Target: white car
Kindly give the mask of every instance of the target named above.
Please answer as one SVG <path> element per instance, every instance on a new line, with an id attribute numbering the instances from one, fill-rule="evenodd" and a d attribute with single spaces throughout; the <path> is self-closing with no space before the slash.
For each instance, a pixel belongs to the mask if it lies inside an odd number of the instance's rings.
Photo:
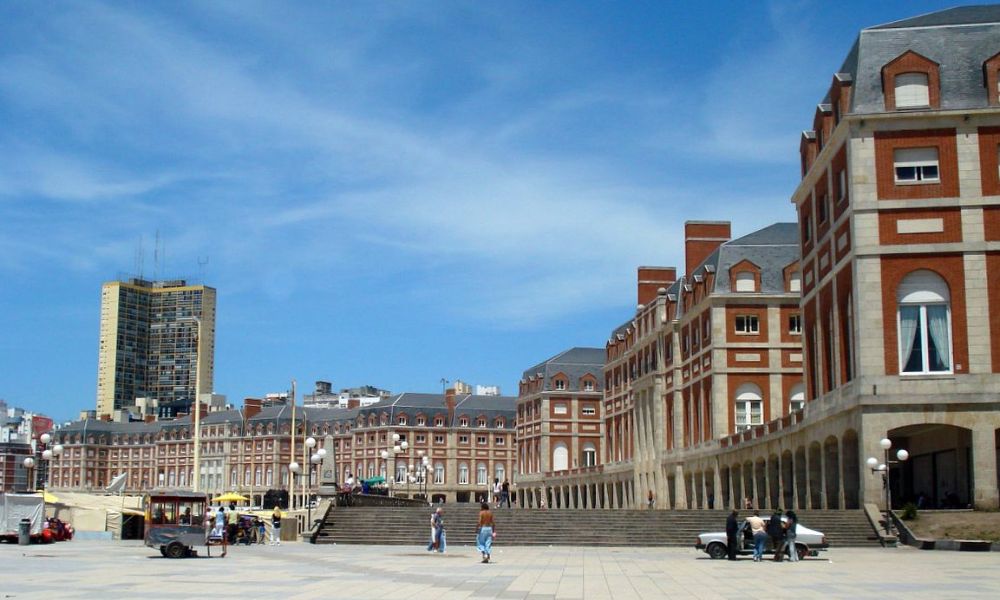
<path id="1" fill-rule="evenodd" d="M 825 550 L 828 546 L 824 533 L 805 527 L 799 522 L 796 528 L 796 549 L 800 559 L 809 556 L 817 556 L 820 550 Z M 723 559 L 727 557 L 727 537 L 725 531 L 699 534 L 695 548 L 699 550 L 704 550 L 712 559 Z M 754 547 L 753 537 L 749 523 L 744 521 L 740 527 L 738 538 L 741 542 L 736 555 L 749 555 L 753 553 Z M 765 554 L 774 554 L 774 549 L 769 536 L 764 549 Z M 761 516 L 766 524 L 769 520 L 769 516 Z M 788 518 L 782 517 L 784 523 Z"/>

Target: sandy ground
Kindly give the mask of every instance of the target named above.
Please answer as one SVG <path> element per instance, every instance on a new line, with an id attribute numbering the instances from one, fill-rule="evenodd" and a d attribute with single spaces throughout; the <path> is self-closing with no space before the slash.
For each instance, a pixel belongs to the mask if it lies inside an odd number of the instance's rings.
<path id="1" fill-rule="evenodd" d="M 1000 540 L 1000 512 L 984 512 L 920 511 L 916 519 L 906 522 L 907 526 L 920 538 L 941 539 L 985 540 L 996 541 Z"/>

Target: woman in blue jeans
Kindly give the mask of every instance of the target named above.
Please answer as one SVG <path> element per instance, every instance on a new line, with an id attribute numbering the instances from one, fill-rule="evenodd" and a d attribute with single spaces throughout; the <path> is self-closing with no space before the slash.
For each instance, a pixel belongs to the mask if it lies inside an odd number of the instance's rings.
<path id="1" fill-rule="evenodd" d="M 481 505 L 481 510 L 479 514 L 477 542 L 477 547 L 481 554 L 483 563 L 488 563 L 490 559 L 492 544 L 495 534 L 495 522 L 488 503 L 484 501 Z"/>
<path id="2" fill-rule="evenodd" d="M 764 520 L 759 517 L 759 511 L 754 511 L 753 515 L 747 518 L 747 523 L 750 525 L 754 542 L 754 549 L 753 560 L 760 563 L 763 553 L 764 547 L 768 538 L 765 528 Z"/>

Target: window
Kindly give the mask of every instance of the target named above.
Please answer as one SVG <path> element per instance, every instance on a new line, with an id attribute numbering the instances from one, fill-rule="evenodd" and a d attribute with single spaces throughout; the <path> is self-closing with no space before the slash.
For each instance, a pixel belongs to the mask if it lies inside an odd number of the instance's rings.
<path id="1" fill-rule="evenodd" d="M 790 334 L 794 334 L 799 335 L 802 333 L 802 329 L 801 314 L 796 314 L 794 315 L 790 315 L 788 319 L 788 329 Z"/>
<path id="2" fill-rule="evenodd" d="M 804 389 L 803 385 L 800 383 L 792 387 L 789 405 L 790 412 L 794 412 L 802 409 L 805 404 Z"/>
<path id="3" fill-rule="evenodd" d="M 752 292 L 756 291 L 756 287 L 755 276 L 753 272 L 745 271 L 741 271 L 736 274 L 736 292 Z"/>
<path id="4" fill-rule="evenodd" d="M 928 75 L 925 73 L 903 73 L 895 76 L 895 102 L 896 108 L 909 108 L 928 107 L 930 104 Z"/>
<path id="5" fill-rule="evenodd" d="M 596 408 L 592 405 L 586 405 L 582 407 L 582 414 L 585 416 L 592 416 L 596 415 Z"/>
<path id="6" fill-rule="evenodd" d="M 735 414 L 735 424 L 737 432 L 743 431 L 754 425 L 758 425 L 763 423 L 763 415 L 762 411 L 763 403 L 762 396 L 759 388 L 753 384 L 744 384 L 736 389 Z"/>
<path id="7" fill-rule="evenodd" d="M 553 471 L 560 471 L 568 469 L 568 449 L 565 443 L 560 442 L 555 445 L 552 456 L 552 467 Z"/>
<path id="8" fill-rule="evenodd" d="M 827 220 L 828 216 L 827 195 L 822 193 L 817 199 L 817 206 L 818 222 L 823 223 Z"/>
<path id="9" fill-rule="evenodd" d="M 789 292 L 801 292 L 801 274 L 798 270 L 790 274 L 789 279 Z"/>
<path id="10" fill-rule="evenodd" d="M 803 243 L 807 243 L 811 241 L 812 227 L 812 222 L 811 215 L 807 215 L 803 218 L 802 225 L 802 239 Z"/>
<path id="11" fill-rule="evenodd" d="M 939 172 L 938 148 L 901 148 L 894 151 L 894 161 L 895 183 L 902 184 L 936 183 L 940 181 Z"/>
<path id="12" fill-rule="evenodd" d="M 597 456 L 596 449 L 593 443 L 588 442 L 584 444 L 582 454 L 584 467 L 596 466 L 597 462 Z"/>
<path id="13" fill-rule="evenodd" d="M 467 444 L 469 440 L 469 436 L 467 435 L 460 435 L 459 438 L 459 443 L 462 444 Z"/>
<path id="14" fill-rule="evenodd" d="M 477 476 L 476 481 L 477 485 L 488 485 L 488 472 L 487 467 L 485 463 L 479 463 L 477 466 Z"/>
<path id="15" fill-rule="evenodd" d="M 444 426 L 444 419 L 440 417 L 439 417 L 435 419 L 435 426 L 438 427 Z"/>
<path id="16" fill-rule="evenodd" d="M 407 468 L 405 464 L 401 463 L 396 465 L 395 482 L 401 483 L 406 481 Z"/>
<path id="17" fill-rule="evenodd" d="M 440 463 L 436 463 L 434 469 L 434 484 L 445 484 L 445 474 L 444 465 Z"/>
<path id="18" fill-rule="evenodd" d="M 936 274 L 927 270 L 919 270 L 908 275 L 901 283 L 897 292 L 900 363 L 901 373 L 914 374 L 951 372 L 951 362 L 952 344 L 950 326 L 950 296 L 947 284 Z"/>
<path id="19" fill-rule="evenodd" d="M 495 445 L 497 446 L 501 446 L 505 445 L 505 440 L 504 436 L 495 436 Z"/>
<path id="20" fill-rule="evenodd" d="M 421 416 L 419 418 L 418 416 L 416 422 L 417 426 L 424 426 L 425 424 L 425 418 Z"/>
<path id="21" fill-rule="evenodd" d="M 426 441 L 426 436 L 422 434 L 417 434 L 416 436 L 416 440 L 414 440 L 418 443 L 425 443 Z"/>
<path id="22" fill-rule="evenodd" d="M 735 329 L 737 334 L 755 334 L 759 333 L 759 320 L 757 315 L 739 315 L 735 317 Z"/>
<path id="23" fill-rule="evenodd" d="M 477 444 L 480 445 L 486 445 L 487 443 L 487 436 L 483 435 L 479 435 L 481 436 L 477 436 Z"/>
<path id="24" fill-rule="evenodd" d="M 434 443 L 437 444 L 443 444 L 444 442 L 444 435 L 435 435 L 434 438 Z"/>
<path id="25" fill-rule="evenodd" d="M 469 421 L 467 417 L 461 417 L 459 420 L 459 426 L 462 427 L 468 427 Z"/>
<path id="26" fill-rule="evenodd" d="M 553 413 L 559 415 L 563 415 L 567 414 L 567 408 L 566 404 L 562 403 L 554 403 Z"/>
<path id="27" fill-rule="evenodd" d="M 496 479 L 502 482 L 506 480 L 505 466 L 501 463 L 496 463 L 494 470 L 494 475 Z"/>
<path id="28" fill-rule="evenodd" d="M 558 390 L 565 390 L 566 388 L 566 384 L 565 380 L 561 379 L 557 379 L 554 381 L 555 389 Z"/>
<path id="29" fill-rule="evenodd" d="M 839 195 L 837 199 L 838 203 L 843 202 L 847 197 L 846 169 L 842 169 L 837 173 L 839 187 L 838 189 Z"/>
<path id="30" fill-rule="evenodd" d="M 593 381 L 592 380 L 588 380 L 584 382 L 584 391 L 591 392 L 595 391 L 595 385 Z"/>
<path id="31" fill-rule="evenodd" d="M 398 420 L 397 419 L 398 425 L 405 426 L 407 423 L 407 417 L 403 415 L 399 415 Z"/>
<path id="32" fill-rule="evenodd" d="M 479 418 L 477 422 L 477 426 L 480 428 L 484 428 L 487 427 L 487 420 L 484 418 Z"/>

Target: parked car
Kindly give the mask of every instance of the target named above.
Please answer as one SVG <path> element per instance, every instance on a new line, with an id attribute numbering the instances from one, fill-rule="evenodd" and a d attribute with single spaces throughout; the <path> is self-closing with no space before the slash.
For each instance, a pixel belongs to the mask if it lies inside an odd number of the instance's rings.
<path id="1" fill-rule="evenodd" d="M 824 533 L 804 527 L 800 522 L 796 528 L 796 549 L 800 559 L 809 556 L 817 556 L 818 552 L 827 549 L 828 545 Z M 712 559 L 722 559 L 727 557 L 727 537 L 725 531 L 700 534 L 694 548 L 705 551 Z M 753 536 L 749 523 L 744 520 L 737 538 L 742 542 L 737 550 L 737 555 L 752 555 L 754 550 Z M 764 550 L 765 554 L 773 554 L 775 550 L 769 536 Z M 762 516 L 765 524 L 769 521 L 770 516 Z M 782 517 L 783 522 L 787 521 L 786 517 Z"/>

